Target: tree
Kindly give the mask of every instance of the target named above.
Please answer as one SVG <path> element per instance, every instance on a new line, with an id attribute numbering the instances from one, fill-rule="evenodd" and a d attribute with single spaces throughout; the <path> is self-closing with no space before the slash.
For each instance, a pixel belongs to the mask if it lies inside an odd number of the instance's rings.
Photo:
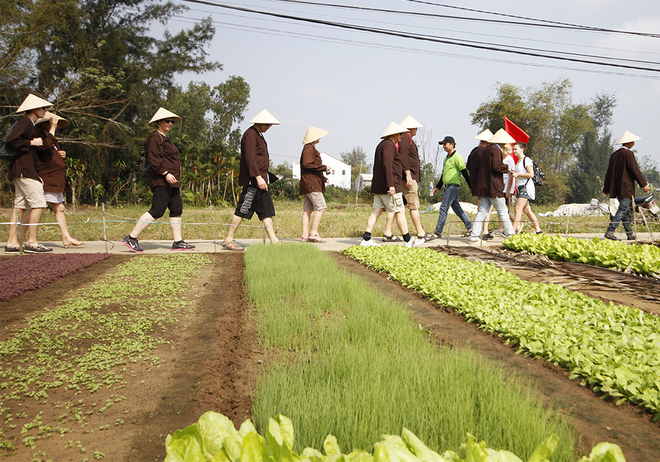
<path id="1" fill-rule="evenodd" d="M 539 88 L 523 90 L 510 84 L 497 84 L 495 97 L 489 101 L 480 105 L 472 115 L 472 123 L 484 129 L 488 128 L 494 132 L 504 127 L 504 116 L 508 117 L 524 130 L 531 137 L 525 152 L 538 163 L 546 174 L 546 187 L 537 191 L 537 201 L 563 201 L 568 193 L 568 175 L 575 167 L 576 160 L 574 154 L 577 150 L 585 133 L 593 129 L 591 106 L 582 104 L 574 104 L 571 97 L 572 83 L 567 78 L 551 82 L 545 82 Z"/>
<path id="2" fill-rule="evenodd" d="M 341 160 L 351 166 L 351 185 L 355 185 L 356 176 L 362 173 L 371 173 L 372 165 L 367 162 L 367 155 L 361 146 L 353 146 L 352 151 L 342 151 L 340 154 Z"/>

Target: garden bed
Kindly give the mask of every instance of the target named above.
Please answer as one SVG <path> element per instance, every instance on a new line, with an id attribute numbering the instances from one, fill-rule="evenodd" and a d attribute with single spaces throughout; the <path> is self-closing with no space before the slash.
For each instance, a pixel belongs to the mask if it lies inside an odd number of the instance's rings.
<path id="1" fill-rule="evenodd" d="M 242 254 L 228 252 L 209 256 L 211 263 L 202 269 L 201 276 L 190 281 L 188 297 L 196 301 L 194 314 L 183 320 L 167 336 L 170 344 L 160 346 L 156 352 L 162 362 L 159 368 L 142 367 L 120 391 L 99 391 L 95 400 L 104 403 L 112 394 L 127 397 L 99 415 L 90 416 L 89 424 L 82 429 L 71 426 L 68 434 L 38 441 L 36 451 L 26 448 L 17 440 L 17 452 L 0 452 L 12 460 L 60 460 L 93 460 L 96 451 L 104 455 L 103 460 L 122 461 L 162 461 L 165 455 L 164 444 L 166 435 L 193 423 L 206 411 L 213 410 L 227 415 L 238 425 L 250 416 L 251 385 L 263 356 L 253 328 L 247 316 L 248 300 L 243 283 Z M 556 403 L 572 416 L 582 437 L 582 451 L 587 454 L 592 444 L 605 441 L 619 444 L 628 462 L 660 460 L 660 426 L 652 422 L 649 413 L 627 403 L 617 406 L 610 400 L 600 398 L 589 390 L 568 379 L 568 372 L 547 362 L 522 356 L 495 335 L 484 332 L 452 310 L 446 309 L 345 257 L 337 254 L 336 259 L 340 267 L 356 275 L 378 289 L 408 306 L 415 320 L 433 335 L 437 342 L 459 347 L 467 344 L 483 358 L 532 381 L 547 402 Z M 24 327 L 27 316 L 37 315 L 70 295 L 71 290 L 87 287 L 115 269 L 117 265 L 132 258 L 145 256 L 114 256 L 82 272 L 60 279 L 44 288 L 32 291 L 0 304 L 0 340 L 4 340 L 12 329 Z M 23 410 L 27 413 L 40 412 L 44 404 L 32 404 Z M 0 423 L 4 429 L 9 424 L 3 419 Z M 123 424 L 115 425 L 116 419 L 123 419 Z M 531 279 L 535 271 L 527 271 Z M 101 430 L 109 421 L 111 426 Z"/>

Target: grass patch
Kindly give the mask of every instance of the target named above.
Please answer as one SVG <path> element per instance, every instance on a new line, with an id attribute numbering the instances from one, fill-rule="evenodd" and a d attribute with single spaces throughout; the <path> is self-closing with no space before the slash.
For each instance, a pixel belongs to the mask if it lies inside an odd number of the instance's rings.
<path id="1" fill-rule="evenodd" d="M 363 281 L 340 270 L 329 257 L 316 249 L 301 245 L 269 246 L 250 246 L 245 255 L 246 277 L 264 344 L 272 360 L 258 382 L 253 402 L 253 415 L 258 428 L 266 429 L 268 417 L 281 413 L 291 418 L 296 428 L 297 450 L 307 447 L 321 447 L 326 434 L 334 434 L 344 452 L 357 448 L 369 451 L 382 434 L 400 434 L 402 427 L 407 427 L 434 450 L 458 450 L 468 431 L 490 447 L 510 450 L 526 460 L 537 445 L 554 433 L 559 434 L 560 442 L 554 460 L 574 460 L 575 434 L 568 424 L 540 405 L 538 396 L 528 386 L 481 361 L 469 352 L 436 347 L 418 326 L 412 322 L 405 308 L 367 286 Z"/>

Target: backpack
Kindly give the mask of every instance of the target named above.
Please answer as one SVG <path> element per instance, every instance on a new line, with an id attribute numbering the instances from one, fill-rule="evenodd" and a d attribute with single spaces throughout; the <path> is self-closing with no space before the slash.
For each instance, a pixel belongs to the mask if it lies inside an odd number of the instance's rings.
<path id="1" fill-rule="evenodd" d="M 6 139 L 13 129 L 16 124 L 15 122 L 9 129 L 7 133 L 4 137 L 0 143 L 0 159 L 8 162 L 12 162 L 24 153 L 17 151 L 6 145 Z"/>
<path id="2" fill-rule="evenodd" d="M 151 168 L 151 166 L 147 159 L 147 155 L 146 150 L 143 149 L 140 153 L 138 160 L 138 164 L 140 169 L 145 173 L 149 172 Z"/>
<path id="3" fill-rule="evenodd" d="M 534 184 L 538 186 L 543 185 L 544 185 L 545 181 L 545 175 L 542 171 L 539 166 L 533 159 L 529 158 L 532 161 L 533 173 L 534 176 L 531 178 Z"/>

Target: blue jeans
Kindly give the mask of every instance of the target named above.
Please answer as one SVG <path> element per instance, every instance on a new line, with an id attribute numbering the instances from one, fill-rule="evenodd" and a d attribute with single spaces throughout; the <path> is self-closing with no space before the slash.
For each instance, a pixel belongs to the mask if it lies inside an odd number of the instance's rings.
<path id="1" fill-rule="evenodd" d="M 630 225 L 629 210 L 632 203 L 632 198 L 618 198 L 619 202 L 619 207 L 615 215 L 609 225 L 607 229 L 607 233 L 614 233 L 619 224 L 623 224 L 625 231 L 627 235 L 633 235 L 633 231 Z"/>
<path id="2" fill-rule="evenodd" d="M 507 235 L 513 235 L 514 231 L 512 225 L 506 205 L 506 200 L 504 197 L 500 198 L 494 198 L 480 197 L 480 205 L 475 220 L 474 226 L 472 229 L 471 237 L 480 238 L 483 228 L 483 223 L 489 212 L 491 203 L 493 205 L 498 214 L 500 221 L 504 227 L 504 233 Z"/>
<path id="3" fill-rule="evenodd" d="M 472 224 L 468 216 L 462 208 L 458 200 L 460 189 L 460 185 L 450 184 L 445 186 L 445 190 L 440 207 L 438 221 L 434 234 L 438 236 L 441 236 L 447 218 L 447 214 L 450 206 L 457 216 L 462 220 L 466 227 L 468 232 L 471 232 L 472 228 Z"/>

